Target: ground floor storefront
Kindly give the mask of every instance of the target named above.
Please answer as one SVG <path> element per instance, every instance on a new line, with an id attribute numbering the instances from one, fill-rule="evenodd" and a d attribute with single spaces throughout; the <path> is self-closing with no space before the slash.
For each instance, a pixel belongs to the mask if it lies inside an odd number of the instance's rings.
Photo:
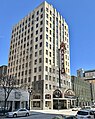
<path id="1" fill-rule="evenodd" d="M 69 109 L 75 106 L 76 104 L 76 100 L 74 92 L 70 89 L 65 91 L 63 91 L 58 89 L 52 92 L 54 93 L 51 94 L 47 93 L 49 94 L 45 94 L 44 99 L 40 99 L 41 96 L 33 96 L 35 97 L 39 97 L 39 99 L 31 99 L 30 102 L 31 100 L 30 105 L 30 109 L 38 109 L 36 110 L 41 109 L 45 110 L 54 109 Z"/>
<path id="2" fill-rule="evenodd" d="M 16 109 L 23 108 L 29 108 L 29 93 L 27 91 L 20 89 L 15 89 L 14 91 L 13 89 L 9 96 L 6 103 L 6 107 L 5 108 L 10 111 L 12 111 Z M 2 93 L 0 97 L 0 108 L 3 109 L 5 105 L 5 99 L 4 101 L 5 97 L 4 99 L 4 93 L 2 89 L 1 89 L 0 93 L 2 90 Z"/>

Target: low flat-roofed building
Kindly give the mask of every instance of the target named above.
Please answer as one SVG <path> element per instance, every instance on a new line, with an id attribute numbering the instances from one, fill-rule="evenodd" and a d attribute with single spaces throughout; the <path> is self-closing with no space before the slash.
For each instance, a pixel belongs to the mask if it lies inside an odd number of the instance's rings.
<path id="1" fill-rule="evenodd" d="M 7 106 L 6 104 L 7 108 L 11 111 L 19 108 L 29 108 L 29 93 L 27 91 L 20 89 L 13 89 L 10 94 L 7 101 Z M 2 88 L 0 88 L 0 106 L 1 108 L 4 107 L 4 98 L 5 100 L 4 95 L 4 89 Z"/>

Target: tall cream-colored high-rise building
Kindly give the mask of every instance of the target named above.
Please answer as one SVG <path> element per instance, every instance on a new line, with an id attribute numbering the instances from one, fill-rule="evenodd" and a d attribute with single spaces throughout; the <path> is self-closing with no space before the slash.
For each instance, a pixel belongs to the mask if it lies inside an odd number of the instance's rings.
<path id="1" fill-rule="evenodd" d="M 71 88 L 70 69 L 70 56 L 69 35 L 69 31 L 68 26 L 65 20 L 53 6 L 49 4 L 45 1 L 30 13 L 26 16 L 13 27 L 12 32 L 10 47 L 9 59 L 8 66 L 8 73 L 10 76 L 14 75 L 17 80 L 17 85 L 19 85 L 24 88 L 32 88 L 31 101 L 31 108 L 34 109 L 50 109 L 65 108 L 69 108 L 73 103 L 73 98 L 70 98 L 74 95 L 70 88 Z M 59 73 L 59 68 L 60 70 L 60 76 Z M 59 84 L 60 82 L 60 86 L 59 88 Z"/>

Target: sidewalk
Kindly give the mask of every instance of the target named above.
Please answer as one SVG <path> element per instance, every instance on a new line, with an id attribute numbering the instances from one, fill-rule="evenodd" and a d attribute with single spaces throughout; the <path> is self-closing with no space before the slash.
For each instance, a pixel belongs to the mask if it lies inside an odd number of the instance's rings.
<path id="1" fill-rule="evenodd" d="M 31 110 L 31 114 L 37 114 L 44 113 L 53 114 L 57 114 L 70 115 L 76 115 L 77 111 L 72 111 L 72 109 L 66 109 L 62 110 Z"/>

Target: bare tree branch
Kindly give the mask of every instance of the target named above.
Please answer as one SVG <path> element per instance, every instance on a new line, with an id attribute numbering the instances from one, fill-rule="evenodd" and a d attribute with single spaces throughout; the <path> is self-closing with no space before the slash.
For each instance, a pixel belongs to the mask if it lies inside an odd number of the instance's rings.
<path id="1" fill-rule="evenodd" d="M 16 87 L 16 82 L 15 84 L 16 81 L 14 77 L 10 77 L 7 75 L 1 75 L 0 78 L 0 86 L 3 88 L 4 92 L 4 110 L 5 110 L 7 102 L 7 101 L 12 90 Z"/>

